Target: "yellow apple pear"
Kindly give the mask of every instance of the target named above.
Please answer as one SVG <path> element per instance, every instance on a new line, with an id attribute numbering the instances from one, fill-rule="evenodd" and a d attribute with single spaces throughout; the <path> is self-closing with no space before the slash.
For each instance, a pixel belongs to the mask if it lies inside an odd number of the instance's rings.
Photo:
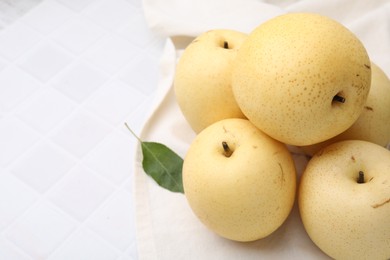
<path id="1" fill-rule="evenodd" d="M 390 259 L 390 151 L 381 146 L 370 142 L 358 140 L 348 140 L 332 144 L 316 153 L 309 162 L 301 177 L 298 200 L 300 213 L 303 224 L 310 238 L 321 250 L 334 259 Z"/>
<path id="2" fill-rule="evenodd" d="M 231 74 L 232 66 L 238 50 L 243 42 L 246 38 L 247 34 L 232 30 L 218 29 L 205 32 L 199 36 L 191 43 L 187 46 L 179 60 L 177 66 L 173 85 L 178 104 L 185 118 L 193 130 L 198 133 L 210 124 L 225 118 L 245 118 L 234 98 L 231 86 Z"/>
<path id="3" fill-rule="evenodd" d="M 282 142 L 292 145 L 308 145 L 324 141 L 341 133 L 351 126 L 357 119 L 361 113 L 365 104 L 370 86 L 371 68 L 370 60 L 365 48 L 359 39 L 343 25 L 332 19 L 321 15 L 308 13 L 290 13 L 275 17 L 261 24 L 250 33 L 238 52 L 232 74 L 232 85 L 235 98 L 244 115 L 256 126 L 270 136 Z"/>
<path id="4" fill-rule="evenodd" d="M 296 176 L 294 162 L 290 153 L 285 145 L 273 139 L 262 132 L 246 119 L 237 119 L 233 118 L 219 121 L 209 126 L 199 133 L 191 145 L 184 159 L 183 170 L 183 186 L 185 195 L 190 206 L 195 214 L 206 227 L 225 238 L 237 241 L 252 241 L 268 236 L 284 223 L 290 212 L 294 203 L 296 187 Z"/>
<path id="5" fill-rule="evenodd" d="M 320 149 L 338 141 L 347 140 L 355 140 L 353 139 L 369 141 L 377 144 L 383 146 L 390 144 L 390 80 L 383 70 L 371 61 L 372 76 L 371 79 L 371 87 L 368 96 L 367 101 L 361 114 L 355 123 L 345 131 L 338 135 L 321 143 L 301 147 L 304 153 L 311 156 Z"/>

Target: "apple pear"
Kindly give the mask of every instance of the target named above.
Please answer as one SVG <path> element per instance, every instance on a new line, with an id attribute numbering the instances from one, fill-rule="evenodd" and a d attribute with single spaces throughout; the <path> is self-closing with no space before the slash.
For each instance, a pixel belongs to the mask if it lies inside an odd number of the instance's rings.
<path id="1" fill-rule="evenodd" d="M 186 198 L 193 212 L 205 226 L 220 236 L 235 241 L 251 241 L 266 237 L 282 225 L 288 216 L 294 203 L 296 188 L 296 175 L 294 162 L 290 153 L 284 144 L 270 137 L 262 132 L 246 119 L 231 118 L 219 121 L 209 126 L 199 133 L 191 144 L 183 162 L 183 187 Z"/>
<path id="2" fill-rule="evenodd" d="M 292 145 L 308 145 L 320 142 L 335 136 L 346 130 L 357 120 L 365 105 L 371 82 L 371 63 L 366 50 L 362 43 L 354 34 L 341 24 L 334 20 L 322 15 L 307 13 L 290 13 L 275 17 L 261 24 L 250 33 L 238 52 L 232 74 L 232 85 L 235 98 L 244 115 L 256 126 L 270 136 L 284 143 Z"/>
<path id="3" fill-rule="evenodd" d="M 227 118 L 245 118 L 234 98 L 231 86 L 231 74 L 232 66 L 238 50 L 243 42 L 246 38 L 247 34 L 232 30 L 216 29 L 204 33 L 200 35 L 186 47 L 177 64 L 173 85 L 177 102 L 185 118 L 193 130 L 198 133 L 209 125 L 217 121 Z"/>
<path id="4" fill-rule="evenodd" d="M 371 85 L 367 100 L 362 113 L 352 126 L 340 134 L 332 138 L 320 143 L 301 147 L 303 152 L 308 155 L 311 156 L 320 149 L 338 141 L 349 140 L 363 140 L 375 143 L 382 146 L 390 145 L 390 80 L 381 68 L 372 62 L 371 63 L 371 68 L 372 72 L 371 81 Z"/>
<path id="5" fill-rule="evenodd" d="M 299 210 L 304 227 L 312 241 L 325 253 L 335 259 L 390 259 L 390 151 L 381 146 L 370 142 L 359 140 L 348 140 L 332 144 L 316 153 L 309 162 L 301 177 L 298 195 Z"/>

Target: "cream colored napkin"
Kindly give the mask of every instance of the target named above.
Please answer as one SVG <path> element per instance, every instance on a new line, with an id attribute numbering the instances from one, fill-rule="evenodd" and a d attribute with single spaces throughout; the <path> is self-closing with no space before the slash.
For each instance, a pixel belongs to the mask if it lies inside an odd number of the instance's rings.
<path id="1" fill-rule="evenodd" d="M 154 106 L 141 134 L 141 139 L 165 143 L 183 157 L 195 135 L 189 127 L 177 106 L 172 88 L 172 82 L 175 71 L 175 64 L 182 51 L 183 45 L 178 44 L 176 36 L 185 36 L 194 37 L 207 30 L 218 28 L 227 28 L 249 33 L 258 25 L 272 17 L 288 12 L 314 12 L 326 15 L 339 21 L 353 31 L 364 43 L 372 61 L 379 65 L 390 77 L 390 2 L 386 0 L 367 1 L 363 0 L 333 0 L 323 1 L 309 0 L 303 1 L 295 0 L 279 1 L 233 0 L 199 0 L 195 1 L 183 0 L 144 0 L 144 10 L 150 28 L 155 32 L 168 38 L 160 66 L 161 76 Z M 139 259 L 329 259 L 310 240 L 303 229 L 296 205 L 286 222 L 275 232 L 267 238 L 252 243 L 237 243 L 219 237 L 208 230 L 198 221 L 187 204 L 184 195 L 169 192 L 159 187 L 143 172 L 141 164 L 142 156 L 138 146 L 135 161 L 134 190 L 135 194 L 137 242 Z M 304 156 L 294 155 L 299 176 L 308 161 Z"/>

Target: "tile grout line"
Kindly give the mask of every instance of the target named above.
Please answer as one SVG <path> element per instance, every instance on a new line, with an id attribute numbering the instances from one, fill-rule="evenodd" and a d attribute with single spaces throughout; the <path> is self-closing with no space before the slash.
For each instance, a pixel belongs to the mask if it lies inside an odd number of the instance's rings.
<path id="1" fill-rule="evenodd" d="M 43 133 L 33 127 L 23 119 L 18 117 L 16 113 L 20 110 L 20 105 L 25 106 L 26 100 L 31 99 L 32 95 L 39 96 L 49 88 L 53 89 L 53 82 L 57 75 L 65 70 L 75 63 L 81 60 L 91 65 L 99 70 L 103 71 L 85 58 L 85 49 L 81 54 L 77 55 L 70 51 L 53 39 L 53 34 L 54 30 L 50 33 L 45 35 L 38 31 L 21 20 L 22 23 L 42 36 L 35 44 L 20 54 L 14 60 L 10 61 L 6 59 L 9 63 L 25 71 L 25 70 L 19 63 L 25 53 L 29 52 L 34 48 L 45 42 L 58 46 L 72 56 L 73 58 L 62 70 L 55 74 L 45 81 L 35 78 L 40 83 L 40 87 L 12 108 L 8 109 L 7 117 L 13 117 L 34 132 L 37 136 L 37 140 L 32 145 L 18 157 L 22 157 L 36 147 L 41 143 L 45 142 L 64 152 L 76 163 L 62 176 L 56 182 L 43 192 L 40 192 L 30 186 L 16 176 L 12 174 L 11 167 L 17 162 L 18 158 L 14 158 L 6 164 L 6 170 L 19 181 L 38 194 L 34 202 L 28 207 L 6 228 L 1 232 L 5 239 L 7 231 L 19 220 L 24 217 L 39 203 L 47 203 L 60 212 L 75 223 L 75 227 L 67 236 L 49 255 L 49 258 L 56 250 L 64 245 L 65 241 L 70 240 L 71 236 L 78 230 L 84 228 L 94 234 L 118 254 L 118 259 L 132 245 L 128 245 L 124 250 L 120 250 L 94 230 L 88 227 L 87 223 L 89 216 L 92 216 L 102 208 L 120 191 L 128 192 L 125 187 L 126 183 L 131 177 L 130 175 L 118 184 L 110 181 L 83 162 L 90 152 L 95 150 L 110 134 L 117 130 L 122 134 L 125 134 L 120 130 L 119 123 L 113 123 L 102 117 L 98 114 L 91 112 L 85 105 L 87 101 L 91 99 L 92 95 L 85 99 L 81 103 L 77 103 L 59 90 L 54 88 L 70 100 L 75 106 L 70 113 L 68 113 L 64 120 L 52 127 L 47 131 Z M 79 165 L 85 167 L 98 179 L 111 186 L 112 190 L 100 204 L 81 222 L 75 217 L 69 214 L 47 197 L 53 188 L 57 187 L 73 168 Z M 102 139 L 97 142 L 88 152 L 79 157 L 69 151 L 51 139 L 54 133 L 59 129 L 75 115 L 80 113 L 78 112 L 82 111 L 105 125 L 109 130 Z M 128 61 L 113 73 L 109 74 L 109 77 L 105 83 L 114 80 L 124 81 L 117 76 L 120 74 L 122 69 L 128 65 Z M 115 35 L 127 41 L 129 41 L 116 31 L 110 32 L 107 28 L 99 27 L 104 29 L 106 33 L 100 37 L 100 40 Z M 145 95 L 145 99 L 142 103 L 148 102 L 149 98 L 155 93 L 149 95 Z M 132 117 L 133 111 L 129 111 L 124 118 Z M 10 239 L 5 240 L 16 246 Z M 101 85 L 95 91 L 99 91 L 103 85 Z M 69 19 L 58 28 L 69 22 Z M 25 251 L 18 247 L 24 254 Z M 95 40 L 94 45 L 99 43 Z M 135 91 L 140 91 L 136 87 Z M 89 17 L 81 16 L 86 19 Z M 88 8 L 85 8 L 80 14 Z M 154 39 L 155 43 L 158 40 Z M 148 55 L 145 51 L 144 54 Z M 127 85 L 130 84 L 123 82 Z M 143 55 L 138 53 L 137 55 Z"/>
<path id="2" fill-rule="evenodd" d="M 122 190 L 127 193 L 129 193 L 122 187 L 125 185 L 125 181 L 120 185 L 113 184 L 94 170 L 86 165 L 82 164 L 83 159 L 86 155 L 81 158 L 77 158 L 72 153 L 68 153 L 68 151 L 60 146 L 56 145 L 61 149 L 69 155 L 76 158 L 77 160 L 76 164 L 71 167 L 67 173 L 66 173 L 54 183 L 52 184 L 50 188 L 43 192 L 39 192 L 31 187 L 23 181 L 18 178 L 19 177 L 14 176 L 18 181 L 23 183 L 23 185 L 27 185 L 27 187 L 37 193 L 37 199 L 28 207 L 16 218 L 6 226 L 9 226 L 1 232 L 4 238 L 7 238 L 6 232 L 10 229 L 19 221 L 17 220 L 23 219 L 28 213 L 32 209 L 37 205 L 41 203 L 47 203 L 50 205 L 63 215 L 65 215 L 67 219 L 69 219 L 79 228 L 75 228 L 72 232 L 69 233 L 67 237 L 71 237 L 71 235 L 82 228 L 88 230 L 96 235 L 108 245 L 116 251 L 122 254 L 125 250 L 122 251 L 113 245 L 98 233 L 89 227 L 86 223 L 88 218 L 93 215 L 106 205 L 108 201 L 112 199 L 118 191 Z M 67 175 L 69 175 L 73 168 L 74 168 L 80 165 L 85 167 L 97 178 L 110 186 L 111 186 L 112 190 L 105 199 L 100 202 L 98 206 L 91 211 L 87 218 L 80 220 L 73 216 L 68 213 L 51 201 L 48 197 L 52 189 L 55 189 Z M 31 145 L 31 150 L 37 145 L 38 141 L 33 145 Z M 46 138 L 42 138 L 42 140 L 46 139 L 47 142 L 53 142 Z M 8 242 L 14 244 L 12 240 L 7 239 Z M 60 245 L 61 245 L 69 239 L 65 239 Z M 12 175 L 12 171 L 8 169 L 8 172 Z M 106 138 L 108 134 L 102 140 L 102 141 Z"/>
<path id="3" fill-rule="evenodd" d="M 48 203 L 58 211 L 65 215 L 68 219 L 72 219 L 73 222 L 77 223 L 77 226 L 83 227 L 98 236 L 108 244 L 115 249 L 121 251 L 115 247 L 108 241 L 98 233 L 91 229 L 86 225 L 86 219 L 82 220 L 82 221 L 69 214 L 51 201 L 48 197 L 51 191 L 60 184 L 62 180 L 66 178 L 70 173 L 72 169 L 80 165 L 88 169 L 98 179 L 102 180 L 112 188 L 112 192 L 102 201 L 99 204 L 89 215 L 88 218 L 92 216 L 102 208 L 115 196 L 116 192 L 121 190 L 128 193 L 124 187 L 131 176 L 128 177 L 120 184 L 113 183 L 91 168 L 87 165 L 83 164 L 83 161 L 87 154 L 83 155 L 80 159 L 62 147 L 57 145 L 55 142 L 36 131 L 41 137 L 31 146 L 29 150 L 33 150 L 38 144 L 40 140 L 44 140 L 48 143 L 50 143 L 59 149 L 68 154 L 68 156 L 73 158 L 76 164 L 71 167 L 68 172 L 52 184 L 50 188 L 43 192 L 40 192 L 27 185 L 26 183 L 15 176 L 18 180 L 38 194 L 37 199 L 33 202 L 31 206 L 25 209 L 23 213 L 18 216 L 15 220 L 8 224 L 9 227 L 3 230 L 3 236 L 6 237 L 6 233 L 18 220 L 23 218 L 33 208 L 40 203 L 44 202 Z M 106 139 L 109 134 L 107 134 L 102 140 L 95 145 L 96 146 L 89 151 L 93 151 L 97 146 Z M 119 127 L 111 126 L 111 128 L 115 130 Z M 13 175 L 11 170 L 8 168 L 8 172 Z M 9 167 L 11 167 L 13 163 L 9 163 Z M 76 231 L 72 231 L 69 236 L 75 232 Z M 7 241 L 13 243 L 13 242 L 7 239 Z M 31 126 L 27 124 L 27 126 L 31 128 Z M 29 151 L 25 151 L 25 155 Z M 25 124 L 24 120 L 21 122 Z"/>

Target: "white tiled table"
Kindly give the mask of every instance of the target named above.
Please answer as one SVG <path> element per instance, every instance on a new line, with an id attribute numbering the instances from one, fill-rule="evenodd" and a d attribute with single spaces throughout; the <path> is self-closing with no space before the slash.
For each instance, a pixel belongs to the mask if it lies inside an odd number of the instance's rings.
<path id="1" fill-rule="evenodd" d="M 123 126 L 124 122 L 128 122 L 136 132 L 140 130 L 158 81 L 158 63 L 165 40 L 149 32 L 145 22 L 140 0 L 25 0 L 13 2 L 18 4 L 25 3 L 20 10 L 12 10 L 12 1 L 1 2 L 0 8 L 3 12 L 0 33 L 0 260 L 17 259 L 137 259 L 132 194 L 132 166 L 136 141 Z"/>

